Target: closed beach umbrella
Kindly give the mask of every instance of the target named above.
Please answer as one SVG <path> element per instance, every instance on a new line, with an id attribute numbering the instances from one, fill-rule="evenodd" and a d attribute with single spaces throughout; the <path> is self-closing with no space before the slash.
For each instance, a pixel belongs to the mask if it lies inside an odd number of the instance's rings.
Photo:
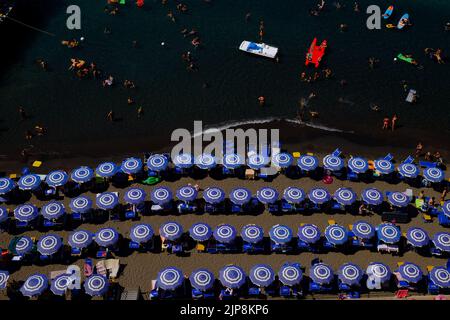
<path id="1" fill-rule="evenodd" d="M 204 223 L 194 223 L 189 230 L 190 237 L 194 240 L 197 241 L 206 241 L 210 239 L 213 233 L 212 229 L 211 228 L 208 224 Z"/>
<path id="2" fill-rule="evenodd" d="M 278 224 L 273 226 L 272 227 L 269 232 L 270 239 L 276 243 L 280 244 L 284 244 L 288 243 L 292 240 L 293 234 L 292 230 L 287 226 Z"/>
<path id="3" fill-rule="evenodd" d="M 48 279 L 46 275 L 37 273 L 28 277 L 20 289 L 21 293 L 25 296 L 29 297 L 38 296 L 44 292 L 48 287 Z"/>
<path id="4" fill-rule="evenodd" d="M 262 241 L 264 237 L 264 233 L 263 228 L 257 225 L 253 224 L 248 224 L 243 227 L 241 231 L 241 236 L 244 241 L 250 243 L 254 244 L 258 243 Z"/>
<path id="5" fill-rule="evenodd" d="M 382 192 L 375 188 L 369 188 L 364 190 L 361 194 L 361 197 L 364 202 L 370 205 L 379 205 L 383 203 L 384 199 Z"/>
<path id="6" fill-rule="evenodd" d="M 184 277 L 180 269 L 173 267 L 168 267 L 158 272 L 157 279 L 157 286 L 162 289 L 165 290 L 174 290 L 181 286 L 184 280 Z"/>
<path id="7" fill-rule="evenodd" d="M 98 165 L 95 171 L 97 175 L 101 176 L 99 177 L 108 178 L 114 176 L 119 170 L 120 169 L 115 163 L 111 162 L 105 162 Z"/>
<path id="8" fill-rule="evenodd" d="M 52 280 L 51 281 L 50 290 L 56 295 L 61 296 L 65 294 L 69 286 L 72 282 L 72 280 L 70 276 L 66 274 L 62 274 L 57 276 Z"/>
<path id="9" fill-rule="evenodd" d="M 305 198 L 305 193 L 302 189 L 295 187 L 289 187 L 284 190 L 283 196 L 286 201 L 290 203 L 301 203 Z"/>
<path id="10" fill-rule="evenodd" d="M 150 156 L 147 160 L 147 167 L 151 170 L 159 172 L 167 169 L 169 163 L 168 159 L 165 155 L 159 154 L 155 154 Z"/>
<path id="11" fill-rule="evenodd" d="M 29 191 L 35 190 L 39 187 L 41 183 L 41 179 L 38 175 L 34 174 L 30 174 L 23 176 L 19 179 L 18 183 L 19 189 L 24 190 L 31 190 Z"/>
<path id="12" fill-rule="evenodd" d="M 417 247 L 423 247 L 428 245 L 430 241 L 429 235 L 427 233 L 424 229 L 416 227 L 413 227 L 409 228 L 406 234 L 406 238 L 407 240 L 412 246 Z"/>
<path id="13" fill-rule="evenodd" d="M 337 156 L 330 155 L 326 155 L 323 159 L 323 164 L 325 169 L 332 171 L 338 171 L 342 169 L 344 165 L 344 163 L 343 159 Z"/>
<path id="14" fill-rule="evenodd" d="M 111 192 L 105 192 L 96 196 L 96 203 L 97 207 L 103 210 L 110 210 L 114 208 L 118 205 L 119 201 L 118 197 L 115 193 Z"/>
<path id="15" fill-rule="evenodd" d="M 423 171 L 423 175 L 425 179 L 433 183 L 438 183 L 444 180 L 445 176 L 444 172 L 441 169 L 437 168 L 428 168 Z"/>
<path id="16" fill-rule="evenodd" d="M 233 289 L 238 289 L 243 285 L 245 284 L 246 280 L 246 275 L 243 269 L 238 266 L 234 265 L 230 265 L 223 267 L 219 272 L 219 279 L 223 286 Z"/>
<path id="17" fill-rule="evenodd" d="M 48 174 L 45 179 L 45 181 L 47 185 L 53 187 L 57 187 L 65 185 L 68 181 L 69 177 L 67 173 L 66 172 L 61 170 L 56 170 L 58 171 L 53 171 Z"/>
<path id="18" fill-rule="evenodd" d="M 6 208 L 4 207 L 0 207 L 0 223 L 1 223 L 7 220 L 8 218 L 8 212 Z"/>
<path id="19" fill-rule="evenodd" d="M 264 187 L 258 190 L 256 195 L 258 200 L 262 203 L 265 204 L 270 204 L 275 203 L 278 199 L 279 194 L 278 193 L 274 188 L 268 187 Z"/>
<path id="20" fill-rule="evenodd" d="M 225 198 L 225 193 L 221 188 L 215 187 L 210 187 L 206 189 L 205 189 L 203 193 L 203 197 L 206 202 L 212 204 L 217 204 L 223 202 Z"/>
<path id="21" fill-rule="evenodd" d="M 419 173 L 419 169 L 415 164 L 411 163 L 402 163 L 398 168 L 399 174 L 404 177 L 407 178 L 415 178 L 417 177 Z"/>
<path id="22" fill-rule="evenodd" d="M 388 160 L 383 159 L 379 159 L 374 161 L 374 167 L 379 173 L 384 174 L 388 174 L 392 173 L 395 169 L 395 168 L 392 162 Z"/>
<path id="23" fill-rule="evenodd" d="M 59 251 L 63 244 L 60 236 L 53 234 L 48 234 L 43 236 L 38 240 L 37 245 L 37 249 L 40 254 L 45 255 L 52 255 Z"/>
<path id="24" fill-rule="evenodd" d="M 74 182 L 79 183 L 84 183 L 90 181 L 94 176 L 94 172 L 91 168 L 84 166 L 83 166 L 73 170 L 71 173 L 71 178 Z"/>
<path id="25" fill-rule="evenodd" d="M 203 268 L 196 270 L 192 272 L 189 278 L 191 285 L 196 289 L 202 291 L 206 291 L 212 289 L 214 284 L 214 274 L 207 269 Z"/>
<path id="26" fill-rule="evenodd" d="M 450 217 L 450 200 L 446 200 L 448 201 L 445 201 L 442 207 L 442 210 L 445 215 L 449 217 Z"/>
<path id="27" fill-rule="evenodd" d="M 382 263 L 376 262 L 372 263 L 371 262 L 367 268 L 366 273 L 366 274 L 370 275 L 377 279 L 382 283 L 383 283 L 390 280 L 391 276 L 391 272 L 390 268 L 386 265 Z"/>
<path id="28" fill-rule="evenodd" d="M 301 225 L 298 229 L 298 237 L 300 240 L 310 244 L 313 244 L 317 242 L 321 238 L 321 234 L 320 230 L 316 225 L 310 224 L 303 224 L 305 225 Z"/>
<path id="29" fill-rule="evenodd" d="M 382 223 L 384 224 L 380 224 L 377 228 L 377 233 L 378 239 L 386 243 L 391 244 L 399 243 L 401 235 L 400 229 L 396 226 L 392 224 L 388 223 Z"/>
<path id="30" fill-rule="evenodd" d="M 160 226 L 159 232 L 162 237 L 167 239 L 171 241 L 174 241 L 180 238 L 183 233 L 183 229 L 181 225 L 175 222 L 166 222 Z"/>
<path id="31" fill-rule="evenodd" d="M 8 271 L 0 270 L 0 289 L 4 289 L 6 288 L 9 277 L 9 273 Z"/>
<path id="32" fill-rule="evenodd" d="M 309 191 L 308 196 L 311 202 L 315 203 L 316 204 L 322 204 L 328 202 L 331 198 L 331 196 L 327 189 L 319 187 L 318 188 L 314 188 Z"/>
<path id="33" fill-rule="evenodd" d="M 375 235 L 375 229 L 372 225 L 365 221 L 357 221 L 357 222 L 353 224 L 353 226 L 352 231 L 355 236 L 361 239 L 365 239 L 368 240 L 372 239 Z"/>
<path id="34" fill-rule="evenodd" d="M 205 170 L 214 168 L 216 165 L 216 160 L 214 156 L 210 154 L 201 154 L 195 159 L 195 163 L 198 168 L 203 169 Z"/>
<path id="35" fill-rule="evenodd" d="M 136 224 L 131 228 L 130 232 L 130 236 L 131 240 L 137 243 L 143 243 L 147 242 L 152 239 L 152 238 L 154 234 L 152 227 L 148 224 Z"/>
<path id="36" fill-rule="evenodd" d="M 106 227 L 108 228 L 103 228 L 98 231 L 95 235 L 95 241 L 99 246 L 103 247 L 107 247 L 112 246 L 118 242 L 119 238 L 119 234 L 114 228 Z"/>
<path id="37" fill-rule="evenodd" d="M 126 173 L 127 174 L 135 174 L 141 171 L 143 167 L 143 164 L 141 159 L 132 157 L 126 159 L 122 162 L 121 167 L 122 172 Z"/>
<path id="38" fill-rule="evenodd" d="M 330 266 L 324 263 L 317 263 L 310 268 L 310 277 L 314 282 L 319 284 L 321 285 L 325 285 L 329 284 L 333 281 L 334 275 L 333 271 Z"/>
<path id="39" fill-rule="evenodd" d="M 357 197 L 355 192 L 352 189 L 348 188 L 340 188 L 335 191 L 334 196 L 335 200 L 340 204 L 345 206 L 346 205 L 351 205 L 355 202 Z"/>
<path id="40" fill-rule="evenodd" d="M 445 268 L 441 266 L 437 267 L 434 267 L 430 272 L 429 277 L 430 275 L 430 280 L 436 285 L 442 288 L 447 289 L 445 288 L 450 288 L 450 272 Z"/>
<path id="41" fill-rule="evenodd" d="M 340 245 L 345 244 L 348 240 L 348 233 L 346 228 L 342 226 L 337 224 L 333 224 L 326 227 L 324 234 L 328 242 L 332 243 L 334 245 Z"/>
<path id="42" fill-rule="evenodd" d="M 87 278 L 84 283 L 84 287 L 86 294 L 90 295 L 91 296 L 100 296 L 104 295 L 108 291 L 109 285 L 108 279 L 105 276 L 97 274 L 94 274 Z"/>
<path id="43" fill-rule="evenodd" d="M 252 283 L 259 287 L 266 287 L 270 285 L 274 282 L 275 278 L 275 274 L 271 266 L 264 264 L 258 264 L 254 266 L 253 266 L 250 271 L 249 273 L 249 277 Z"/>
<path id="44" fill-rule="evenodd" d="M 55 201 L 51 201 L 51 202 L 45 204 L 41 209 L 41 215 L 46 219 L 57 219 L 64 215 L 65 213 L 65 209 L 64 205 L 60 202 Z"/>
<path id="45" fill-rule="evenodd" d="M 89 198 L 85 196 L 80 196 L 71 200 L 69 206 L 74 213 L 85 213 L 92 209 L 92 200 Z"/>
<path id="46" fill-rule="evenodd" d="M 227 168 L 228 169 L 234 169 L 238 168 L 244 164 L 244 162 L 238 154 L 226 154 L 223 158 L 223 166 Z"/>
<path id="47" fill-rule="evenodd" d="M 251 200 L 251 193 L 248 189 L 244 188 L 236 188 L 232 190 L 229 196 L 231 202 L 237 205 L 243 205 L 247 203 Z"/>
<path id="48" fill-rule="evenodd" d="M 401 207 L 406 207 L 410 203 L 411 199 L 405 194 L 401 192 L 392 192 L 386 197 L 388 198 L 388 202 L 394 206 Z"/>
<path id="49" fill-rule="evenodd" d="M 38 215 L 38 208 L 35 206 L 31 204 L 25 204 L 17 206 L 14 210 L 14 216 L 18 221 L 27 222 L 34 220 Z"/>
<path id="50" fill-rule="evenodd" d="M 2 195 L 7 193 L 13 190 L 16 186 L 15 182 L 12 179 L 3 177 L 4 178 L 0 178 L 0 195 Z"/>
<path id="51" fill-rule="evenodd" d="M 131 188 L 127 190 L 124 196 L 124 201 L 129 204 L 133 204 L 136 205 L 141 203 L 145 201 L 146 195 L 145 191 L 143 189 L 134 187 L 136 188 Z"/>
<path id="52" fill-rule="evenodd" d="M 308 155 L 303 155 L 298 159 L 298 163 L 297 163 L 300 168 L 301 169 L 305 171 L 310 171 L 314 170 L 318 167 L 319 163 L 318 159 L 314 156 Z"/>
<path id="53" fill-rule="evenodd" d="M 194 187 L 190 186 L 183 186 L 178 189 L 176 193 L 177 198 L 182 201 L 192 201 L 196 199 L 198 192 Z"/>
<path id="54" fill-rule="evenodd" d="M 367 160 L 363 158 L 359 157 L 353 157 L 348 160 L 348 168 L 355 173 L 360 174 L 365 173 L 368 169 L 369 168 Z"/>
<path id="55" fill-rule="evenodd" d="M 275 154 L 272 158 L 272 163 L 274 166 L 282 168 L 286 168 L 292 165 L 294 159 L 293 158 L 291 154 L 287 153 L 277 153 L 279 154 Z"/>
<path id="56" fill-rule="evenodd" d="M 159 205 L 163 205 L 171 201 L 173 197 L 172 191 L 169 188 L 165 187 L 158 187 L 154 189 L 153 189 L 150 195 L 151 200 L 155 203 Z"/>
<path id="57" fill-rule="evenodd" d="M 256 170 L 258 170 L 266 166 L 269 162 L 269 158 L 266 157 L 260 154 L 253 154 L 248 157 L 248 159 L 247 163 L 250 168 Z"/>
<path id="58" fill-rule="evenodd" d="M 84 230 L 77 230 L 69 235 L 68 242 L 69 245 L 73 248 L 82 249 L 88 247 L 93 241 L 93 235 L 91 232 Z"/>
<path id="59" fill-rule="evenodd" d="M 450 233 L 444 232 L 439 232 L 435 234 L 434 235 L 432 241 L 437 249 L 447 252 L 450 252 Z"/>
<path id="60" fill-rule="evenodd" d="M 285 285 L 288 286 L 292 286 L 300 284 L 301 281 L 303 276 L 303 273 L 298 264 L 293 264 L 285 263 L 280 269 L 278 273 L 279 280 Z"/>
<path id="61" fill-rule="evenodd" d="M 364 274 L 363 271 L 358 265 L 350 263 L 346 263 L 342 265 L 341 265 L 338 271 L 338 277 L 341 282 L 350 286 L 359 285 L 361 281 Z"/>
<path id="62" fill-rule="evenodd" d="M 189 168 L 193 166 L 193 159 L 191 154 L 184 153 L 182 154 L 176 155 L 174 159 L 173 160 L 174 165 L 180 168 Z"/>
<path id="63" fill-rule="evenodd" d="M 420 267 L 413 263 L 407 262 L 403 264 L 398 268 L 398 272 L 403 279 L 410 283 L 418 283 L 423 277 L 423 273 Z"/>
<path id="64" fill-rule="evenodd" d="M 21 236 L 17 241 L 15 245 L 15 252 L 19 255 L 24 255 L 31 252 L 33 250 L 34 244 L 33 240 L 30 237 L 26 236 Z"/>
<path id="65" fill-rule="evenodd" d="M 232 226 L 228 224 L 221 224 L 214 229 L 213 235 L 216 240 L 221 243 L 231 243 L 236 237 L 236 229 Z"/>

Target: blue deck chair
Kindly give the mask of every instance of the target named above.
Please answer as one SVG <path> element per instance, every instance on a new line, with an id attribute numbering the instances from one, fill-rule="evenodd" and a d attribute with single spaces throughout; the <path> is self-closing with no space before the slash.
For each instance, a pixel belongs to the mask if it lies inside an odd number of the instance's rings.
<path id="1" fill-rule="evenodd" d="M 428 293 L 432 295 L 438 295 L 440 291 L 438 286 L 429 280 L 429 277 L 428 279 L 428 283 L 427 290 L 428 288 Z"/>
<path id="2" fill-rule="evenodd" d="M 136 213 L 133 211 L 126 211 L 125 214 L 125 219 L 128 220 L 135 219 L 136 217 Z"/>
<path id="3" fill-rule="evenodd" d="M 40 254 L 39 259 L 41 262 L 46 262 L 50 261 L 50 256 L 48 255 L 41 255 Z"/>
<path id="4" fill-rule="evenodd" d="M 152 290 L 151 290 L 149 294 L 149 298 L 150 300 L 154 300 L 159 298 L 159 294 L 158 289 L 154 289 Z"/>
<path id="5" fill-rule="evenodd" d="M 401 289 L 408 289 L 410 286 L 408 282 L 403 280 L 402 280 L 398 282 L 398 287 Z"/>
<path id="6" fill-rule="evenodd" d="M 299 239 L 297 241 L 297 245 L 298 249 L 302 250 L 303 251 L 310 251 L 311 247 L 310 244 L 307 243 Z"/>
<path id="7" fill-rule="evenodd" d="M 449 227 L 450 225 L 450 218 L 447 216 L 442 212 L 441 211 L 438 215 L 438 220 L 440 225 L 445 227 Z"/>
<path id="8" fill-rule="evenodd" d="M 75 212 L 71 214 L 71 216 L 72 220 L 77 221 L 81 221 L 82 219 L 82 214 L 78 213 L 75 213 Z"/>
<path id="9" fill-rule="evenodd" d="M 283 297 L 287 298 L 291 296 L 291 288 L 288 286 L 281 286 L 279 291 L 279 295 L 282 297 Z"/>
<path id="10" fill-rule="evenodd" d="M 279 210 L 279 205 L 275 203 L 274 204 L 270 204 L 268 205 L 268 209 L 269 213 L 277 213 L 281 210 Z"/>
<path id="11" fill-rule="evenodd" d="M 250 287 L 248 290 L 248 295 L 251 297 L 257 297 L 261 295 L 261 289 L 258 287 Z"/>
<path id="12" fill-rule="evenodd" d="M 351 289 L 351 287 L 347 284 L 340 281 L 339 280 L 339 284 L 338 286 L 340 291 L 342 291 L 349 292 Z"/>
<path id="13" fill-rule="evenodd" d="M 319 284 L 312 281 L 309 284 L 309 290 L 312 294 L 313 293 L 321 292 L 322 290 L 321 286 Z"/>
<path id="14" fill-rule="evenodd" d="M 430 249 L 430 251 L 431 255 L 436 256 L 442 256 L 442 251 L 438 249 L 433 247 L 433 248 Z"/>
<path id="15" fill-rule="evenodd" d="M 140 244 L 136 242 L 132 241 L 130 241 L 129 244 L 129 248 L 135 250 L 139 249 L 140 248 Z"/>
<path id="16" fill-rule="evenodd" d="M 414 157 L 413 157 L 410 155 L 401 162 L 405 164 L 410 164 L 414 163 Z"/>
<path id="17" fill-rule="evenodd" d="M 361 295 L 359 291 L 353 291 L 349 292 L 349 297 L 352 299 L 358 299 L 362 296 Z"/>
<path id="18" fill-rule="evenodd" d="M 80 256 L 82 252 L 81 249 L 73 247 L 71 249 L 71 255 L 74 256 Z"/>
<path id="19" fill-rule="evenodd" d="M 228 300 L 233 298 L 233 295 L 229 293 L 229 292 L 224 289 L 222 289 L 220 293 L 220 296 L 221 294 L 223 300 Z"/>
<path id="20" fill-rule="evenodd" d="M 281 210 L 284 212 L 290 212 L 294 211 L 295 207 L 290 203 L 288 202 L 284 199 L 282 199 L 281 202 Z"/>
<path id="21" fill-rule="evenodd" d="M 450 273 L 450 259 L 447 259 L 446 268 Z"/>
<path id="22" fill-rule="evenodd" d="M 182 245 L 178 244 L 174 244 L 172 248 L 172 253 L 176 254 L 180 254 L 183 253 L 183 249 Z"/>
<path id="23" fill-rule="evenodd" d="M 231 208 L 231 212 L 234 213 L 241 213 L 243 211 L 241 206 L 240 205 L 232 204 Z"/>
<path id="24" fill-rule="evenodd" d="M 157 177 L 159 176 L 158 172 L 154 171 L 149 169 L 147 172 L 147 176 L 150 177 Z"/>
<path id="25" fill-rule="evenodd" d="M 195 288 L 192 288 L 192 290 L 191 295 L 193 299 L 202 299 L 203 297 L 203 292 Z"/>
<path id="26" fill-rule="evenodd" d="M 425 168 L 433 168 L 437 167 L 437 163 L 436 162 L 424 161 L 419 161 L 419 163 L 420 167 Z"/>
<path id="27" fill-rule="evenodd" d="M 203 292 L 203 298 L 206 299 L 213 299 L 215 298 L 214 291 L 210 290 L 210 291 Z"/>
<path id="28" fill-rule="evenodd" d="M 345 210 L 345 207 L 335 201 L 334 202 L 333 200 L 331 209 L 337 211 L 341 211 Z"/>
<path id="29" fill-rule="evenodd" d="M 335 249 L 335 246 L 331 243 L 328 241 L 324 241 L 323 243 L 323 247 L 326 249 L 331 250 Z"/>
<path id="30" fill-rule="evenodd" d="M 339 157 L 341 154 L 342 153 L 340 149 L 339 148 L 335 149 L 332 153 L 332 157 L 333 156 Z"/>
<path id="31" fill-rule="evenodd" d="M 348 169 L 347 174 L 347 179 L 350 181 L 359 181 L 359 175 L 351 170 L 352 169 Z"/>
<path id="32" fill-rule="evenodd" d="M 395 158 L 394 157 L 392 154 L 388 153 L 383 159 L 384 160 L 391 161 Z"/>
<path id="33" fill-rule="evenodd" d="M 43 222 L 43 227 L 50 228 L 56 226 L 56 223 L 54 221 L 46 219 L 44 219 Z"/>
<path id="34" fill-rule="evenodd" d="M 22 221 L 16 220 L 16 224 L 15 222 L 16 228 L 26 228 L 28 227 L 28 223 L 24 221 Z"/>
<path id="35" fill-rule="evenodd" d="M 106 249 L 100 249 L 102 250 L 98 250 L 96 254 L 96 258 L 106 258 L 108 253 Z"/>

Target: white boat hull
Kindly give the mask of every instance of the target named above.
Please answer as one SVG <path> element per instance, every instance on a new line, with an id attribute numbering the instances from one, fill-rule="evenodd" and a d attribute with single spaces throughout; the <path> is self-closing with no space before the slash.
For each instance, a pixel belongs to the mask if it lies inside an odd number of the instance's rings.
<path id="1" fill-rule="evenodd" d="M 275 58 L 278 52 L 278 48 L 271 46 L 268 45 L 264 43 L 258 43 L 247 41 L 243 41 L 239 47 L 239 50 L 253 54 L 266 57 L 269 58 Z"/>

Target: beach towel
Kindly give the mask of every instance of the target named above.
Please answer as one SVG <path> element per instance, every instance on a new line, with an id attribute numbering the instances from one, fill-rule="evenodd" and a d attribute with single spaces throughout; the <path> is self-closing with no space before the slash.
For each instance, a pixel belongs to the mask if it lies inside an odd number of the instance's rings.
<path id="1" fill-rule="evenodd" d="M 105 265 L 105 261 L 103 260 L 101 260 L 97 262 L 96 267 L 96 273 L 102 275 L 106 276 L 107 274 L 107 270 Z"/>

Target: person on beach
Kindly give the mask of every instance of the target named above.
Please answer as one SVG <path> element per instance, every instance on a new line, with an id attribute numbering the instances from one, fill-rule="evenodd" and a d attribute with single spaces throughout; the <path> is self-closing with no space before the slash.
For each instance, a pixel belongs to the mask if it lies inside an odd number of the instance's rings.
<path id="1" fill-rule="evenodd" d="M 425 194 L 423 190 L 422 189 L 419 193 L 418 197 L 417 198 L 421 200 L 425 198 Z"/>
<path id="2" fill-rule="evenodd" d="M 389 123 L 390 119 L 387 117 L 386 116 L 383 120 L 383 123 L 382 130 L 386 130 L 389 129 Z"/>
<path id="3" fill-rule="evenodd" d="M 423 146 L 421 142 L 419 142 L 416 147 L 415 155 L 416 157 L 420 157 L 422 153 L 423 149 Z"/>
<path id="4" fill-rule="evenodd" d="M 369 211 L 366 204 L 363 202 L 362 202 L 358 209 L 359 215 L 365 215 L 369 213 Z"/>
<path id="5" fill-rule="evenodd" d="M 446 198 L 448 191 L 448 187 L 446 186 L 445 185 L 444 189 L 441 194 L 440 202 L 444 202 Z"/>
<path id="6" fill-rule="evenodd" d="M 394 114 L 391 120 L 391 127 L 392 131 L 394 131 L 396 126 L 396 123 L 398 119 L 398 116 L 395 114 Z"/>
<path id="7" fill-rule="evenodd" d="M 107 121 L 113 122 L 114 120 L 114 114 L 112 110 L 110 110 L 107 115 L 106 117 Z"/>

